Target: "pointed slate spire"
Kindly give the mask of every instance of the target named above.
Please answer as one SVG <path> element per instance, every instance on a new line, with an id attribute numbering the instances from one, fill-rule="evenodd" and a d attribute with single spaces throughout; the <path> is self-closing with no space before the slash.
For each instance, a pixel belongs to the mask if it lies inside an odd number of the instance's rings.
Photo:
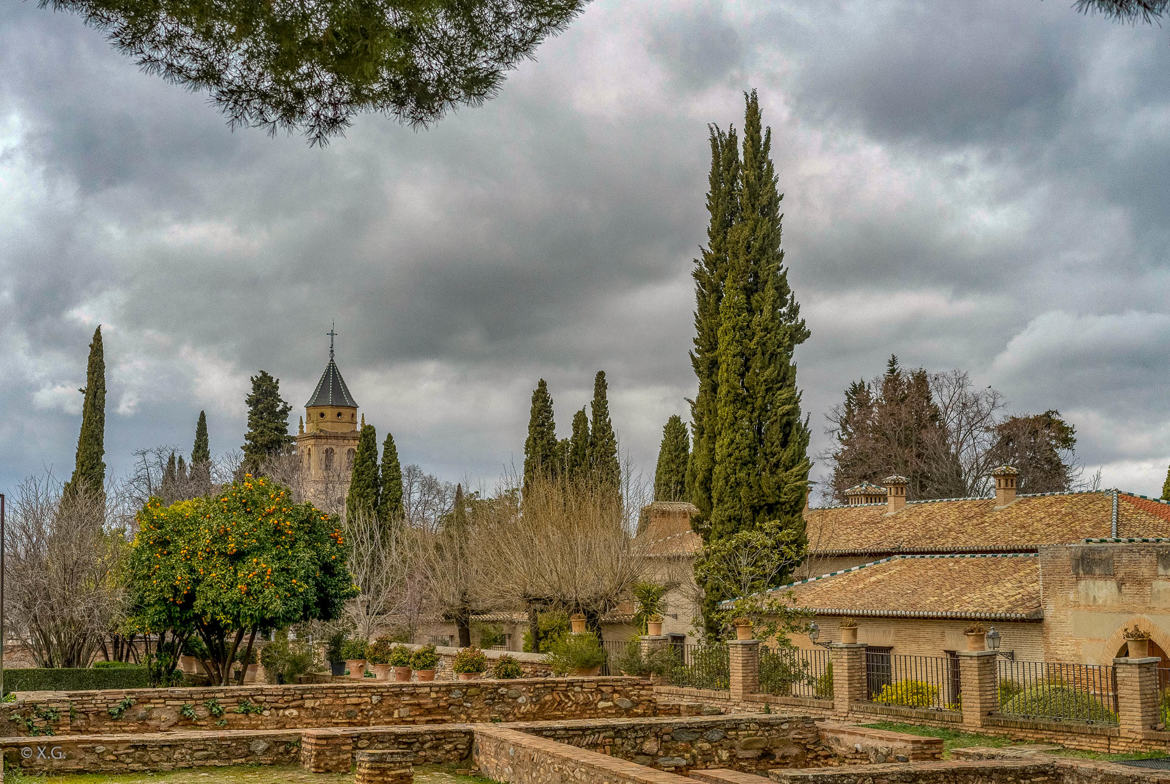
<path id="1" fill-rule="evenodd" d="M 351 395 L 334 360 L 334 339 L 337 334 L 335 328 L 331 328 L 330 332 L 325 334 L 330 335 L 330 354 L 328 363 L 306 407 L 322 406 L 345 407 L 357 408 L 358 405 Z"/>

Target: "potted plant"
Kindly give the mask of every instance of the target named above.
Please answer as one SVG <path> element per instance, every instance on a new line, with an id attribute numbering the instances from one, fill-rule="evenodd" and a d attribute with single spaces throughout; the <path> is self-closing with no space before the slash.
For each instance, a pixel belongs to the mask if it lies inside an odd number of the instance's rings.
<path id="1" fill-rule="evenodd" d="M 409 682 L 411 678 L 412 662 L 411 664 L 412 654 L 411 650 L 404 645 L 399 644 L 391 647 L 389 653 L 389 663 L 393 669 L 395 680 L 399 682 Z"/>
<path id="2" fill-rule="evenodd" d="M 586 632 L 586 616 L 582 613 L 578 612 L 570 616 L 571 633 L 576 634 L 581 634 Z"/>
<path id="3" fill-rule="evenodd" d="M 607 656 L 601 644 L 592 633 L 564 635 L 552 644 L 548 656 L 548 661 L 555 675 L 595 676 L 599 673 L 601 665 L 605 663 Z"/>
<path id="4" fill-rule="evenodd" d="M 847 617 L 840 620 L 839 627 L 841 634 L 841 642 L 845 644 L 857 644 L 858 623 L 855 618 Z"/>
<path id="5" fill-rule="evenodd" d="M 646 626 L 648 636 L 661 636 L 663 632 L 663 619 L 661 615 L 652 615 L 648 617 Z"/>
<path id="6" fill-rule="evenodd" d="M 465 681 L 478 679 L 486 669 L 486 655 L 476 647 L 468 647 L 460 650 L 453 659 L 452 668 L 459 680 Z"/>
<path id="7" fill-rule="evenodd" d="M 666 591 L 666 586 L 648 581 L 640 581 L 634 585 L 632 590 L 637 605 L 637 609 L 634 616 L 634 623 L 645 634 L 652 636 L 660 636 L 662 632 L 663 597 Z"/>
<path id="8" fill-rule="evenodd" d="M 392 663 L 390 659 L 393 647 L 387 637 L 379 637 L 368 647 L 367 658 L 377 679 L 385 681 L 390 679 L 391 667 Z"/>
<path id="9" fill-rule="evenodd" d="M 976 623 L 966 626 L 965 633 L 967 640 L 967 650 L 972 651 L 982 651 L 986 649 L 986 639 L 987 629 L 981 624 Z"/>
<path id="10" fill-rule="evenodd" d="M 733 621 L 736 631 L 736 640 L 749 640 L 753 639 L 753 624 L 751 619 L 745 616 L 738 616 Z"/>
<path id="11" fill-rule="evenodd" d="M 342 646 L 345 640 L 345 636 L 344 632 L 337 632 L 328 638 L 325 650 L 326 658 L 329 663 L 332 676 L 344 676 L 345 672 L 345 662 L 342 653 Z"/>
<path id="12" fill-rule="evenodd" d="M 1127 645 L 1127 658 L 1147 658 L 1149 655 L 1149 646 L 1150 634 L 1136 624 L 1132 627 L 1126 628 L 1123 633 L 1123 637 L 1126 641 Z"/>
<path id="13" fill-rule="evenodd" d="M 411 657 L 411 666 L 418 675 L 418 680 L 425 682 L 434 681 L 436 668 L 438 663 L 438 656 L 434 645 L 427 645 L 415 650 Z"/>
<path id="14" fill-rule="evenodd" d="M 342 645 L 342 656 L 345 662 L 348 677 L 355 679 L 362 679 L 365 674 L 367 650 L 368 646 L 366 640 L 348 639 Z"/>

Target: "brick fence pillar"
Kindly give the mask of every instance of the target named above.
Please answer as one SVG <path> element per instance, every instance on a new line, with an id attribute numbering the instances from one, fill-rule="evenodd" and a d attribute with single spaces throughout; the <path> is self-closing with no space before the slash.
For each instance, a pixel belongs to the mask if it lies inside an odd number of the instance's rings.
<path id="1" fill-rule="evenodd" d="M 654 636 L 644 635 L 639 638 L 639 648 L 641 656 L 645 658 L 660 650 L 665 647 L 668 643 L 669 638 L 664 635 L 658 635 Z"/>
<path id="2" fill-rule="evenodd" d="M 1140 737 L 1145 733 L 1161 726 L 1160 700 L 1157 668 L 1160 661 L 1158 657 L 1114 659 L 1114 671 L 1116 676 L 1117 698 L 1120 731 L 1123 736 Z"/>
<path id="3" fill-rule="evenodd" d="M 303 733 L 301 737 L 301 764 L 304 769 L 314 773 L 348 773 L 351 768 L 353 748 L 353 738 L 337 729 L 313 729 Z"/>
<path id="4" fill-rule="evenodd" d="M 866 658 L 866 645 L 858 643 L 835 643 L 830 645 L 830 655 L 833 668 L 833 691 L 834 713 L 843 717 L 849 713 L 853 702 L 863 700 L 867 697 Z"/>
<path id="5" fill-rule="evenodd" d="M 743 699 L 748 695 L 759 693 L 759 672 L 760 642 L 756 640 L 733 640 L 728 642 L 730 666 L 730 681 L 729 686 L 732 699 Z"/>
<path id="6" fill-rule="evenodd" d="M 356 754 L 356 767 L 355 784 L 412 784 L 414 776 L 412 768 L 413 754 L 408 751 L 363 751 Z"/>
<path id="7" fill-rule="evenodd" d="M 960 674 L 960 684 L 962 723 L 965 728 L 978 728 L 984 726 L 986 716 L 998 711 L 997 652 L 988 650 L 958 651 Z"/>

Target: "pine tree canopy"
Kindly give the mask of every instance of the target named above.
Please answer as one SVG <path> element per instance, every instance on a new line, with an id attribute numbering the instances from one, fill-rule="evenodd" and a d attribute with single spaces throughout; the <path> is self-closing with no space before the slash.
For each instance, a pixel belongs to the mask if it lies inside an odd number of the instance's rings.
<path id="1" fill-rule="evenodd" d="M 528 434 L 525 444 L 523 476 L 524 487 L 528 488 L 537 477 L 549 477 L 557 475 L 560 463 L 558 443 L 555 431 L 555 423 L 552 399 L 545 380 L 541 378 L 532 394 Z"/>
<path id="2" fill-rule="evenodd" d="M 378 513 L 381 497 L 381 483 L 379 475 L 378 450 L 376 431 L 373 425 L 364 424 L 361 428 L 346 499 L 346 520 L 354 520 L 361 516 L 373 517 Z"/>
<path id="3" fill-rule="evenodd" d="M 258 375 L 251 378 L 252 390 L 246 399 L 248 410 L 248 429 L 242 449 L 244 456 L 244 469 L 250 473 L 258 474 L 267 458 L 284 453 L 294 443 L 294 437 L 288 433 L 288 417 L 292 409 L 280 396 L 278 380 L 262 369 Z"/>
<path id="4" fill-rule="evenodd" d="M 589 454 L 590 466 L 600 485 L 610 487 L 617 491 L 621 488 L 621 472 L 616 435 L 610 419 L 607 396 L 607 383 L 604 371 L 599 370 L 595 375 L 594 393 L 591 405 L 591 426 Z"/>
<path id="5" fill-rule="evenodd" d="M 655 501 L 680 501 L 686 499 L 686 472 L 690 453 L 689 438 L 686 426 L 679 415 L 672 415 L 665 424 L 655 474 Z"/>
<path id="6" fill-rule="evenodd" d="M 589 475 L 590 425 L 586 411 L 584 407 L 573 415 L 567 470 L 569 479 L 575 482 L 584 481 Z"/>
<path id="7" fill-rule="evenodd" d="M 471 4 L 446 0 L 271 0 L 267 2 L 219 2 L 215 0 L 158 0 L 149 3 L 118 0 L 42 0 L 42 5 L 79 14 L 144 69 L 195 91 L 206 91 L 234 125 L 301 131 L 317 143 L 343 131 L 358 111 L 378 112 L 417 126 L 433 123 L 454 107 L 479 104 L 500 90 L 506 72 L 531 55 L 540 42 L 564 29 L 584 5 L 585 0 L 479 0 Z"/>
<path id="8" fill-rule="evenodd" d="M 81 426 L 75 460 L 75 468 L 70 480 L 66 484 L 62 494 L 67 494 L 74 489 L 90 491 L 97 498 L 104 499 L 105 464 L 104 459 L 104 435 L 106 390 L 103 340 L 100 325 L 95 331 L 90 345 L 85 388 L 80 390 L 84 395 Z"/>
<path id="9" fill-rule="evenodd" d="M 381 494 L 378 512 L 380 520 L 386 525 L 404 519 L 404 512 L 403 501 L 404 497 L 402 472 L 396 447 L 392 434 L 388 433 L 383 445 L 381 464 Z"/>

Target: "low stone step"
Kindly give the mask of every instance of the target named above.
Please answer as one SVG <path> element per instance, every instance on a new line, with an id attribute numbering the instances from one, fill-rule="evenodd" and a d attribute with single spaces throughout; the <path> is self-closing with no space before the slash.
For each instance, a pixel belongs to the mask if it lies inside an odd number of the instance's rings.
<path id="1" fill-rule="evenodd" d="M 763 776 L 727 769 L 692 770 L 689 774 L 689 778 L 711 784 L 771 784 L 771 780 Z"/>

